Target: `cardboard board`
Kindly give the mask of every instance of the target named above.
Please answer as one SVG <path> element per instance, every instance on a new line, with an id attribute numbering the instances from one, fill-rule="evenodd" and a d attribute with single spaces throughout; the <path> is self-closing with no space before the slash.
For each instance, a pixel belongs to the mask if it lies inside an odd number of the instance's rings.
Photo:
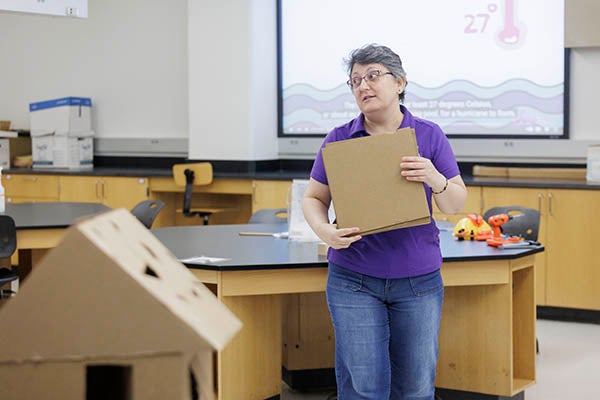
<path id="1" fill-rule="evenodd" d="M 51 250 L 24 282 L 19 293 L 0 309 L 0 320 L 11 328 L 1 336 L 11 346 L 0 346 L 0 393 L 10 393 L 9 399 L 38 398 L 30 394 L 44 393 L 47 399 L 83 398 L 80 391 L 89 384 L 89 369 L 96 365 L 108 365 L 124 371 L 116 377 L 119 382 L 125 380 L 125 388 L 155 387 L 156 393 L 165 393 L 166 398 L 190 399 L 190 370 L 194 373 L 201 399 L 214 398 L 213 351 L 222 350 L 241 327 L 241 322 L 127 210 L 119 209 L 83 221 L 68 229 L 59 246 Z M 129 400 L 150 399 L 136 389 Z"/>
<path id="2" fill-rule="evenodd" d="M 403 156 L 419 154 L 413 128 L 405 128 L 393 133 L 376 135 L 330 143 L 323 149 L 323 156 L 338 225 L 339 228 L 359 227 L 362 235 L 375 233 L 412 226 L 430 223 L 430 215 L 422 183 L 409 181 L 400 175 L 400 164 Z"/>

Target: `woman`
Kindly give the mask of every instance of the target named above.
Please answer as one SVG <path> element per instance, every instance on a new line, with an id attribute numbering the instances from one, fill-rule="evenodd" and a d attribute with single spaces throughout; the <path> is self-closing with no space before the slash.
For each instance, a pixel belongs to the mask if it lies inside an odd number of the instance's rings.
<path id="1" fill-rule="evenodd" d="M 329 268 L 326 295 L 336 337 L 336 375 L 339 400 L 370 399 L 434 400 L 434 381 L 438 350 L 437 342 L 443 295 L 443 284 L 440 272 L 442 260 L 437 227 L 434 223 L 363 236 L 356 234 L 361 227 L 339 229 L 328 221 L 327 212 L 332 200 L 320 150 L 311 171 L 311 179 L 303 199 L 303 210 L 306 220 L 317 235 L 331 247 L 328 254 Z M 430 210 L 432 196 L 441 212 L 451 214 L 460 212 L 466 200 L 466 189 L 449 142 L 438 125 L 415 117 L 402 105 L 407 79 L 399 56 L 386 46 L 368 45 L 353 51 L 346 62 L 350 78 L 348 82 L 361 113 L 353 120 L 332 130 L 325 139 L 321 148 L 330 142 L 393 132 L 399 128 L 412 127 L 415 131 L 420 157 L 403 157 L 400 165 L 401 175 L 408 180 L 423 183 Z"/>

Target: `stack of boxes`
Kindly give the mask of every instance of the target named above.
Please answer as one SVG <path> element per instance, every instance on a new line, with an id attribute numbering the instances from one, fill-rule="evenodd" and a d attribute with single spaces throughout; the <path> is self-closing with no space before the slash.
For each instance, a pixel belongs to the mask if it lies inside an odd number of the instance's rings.
<path id="1" fill-rule="evenodd" d="M 34 103 L 30 103 L 30 126 L 32 141 L 32 148 L 33 168 L 68 168 L 91 169 L 93 165 L 93 133 L 91 123 L 91 98 L 68 97 Z"/>

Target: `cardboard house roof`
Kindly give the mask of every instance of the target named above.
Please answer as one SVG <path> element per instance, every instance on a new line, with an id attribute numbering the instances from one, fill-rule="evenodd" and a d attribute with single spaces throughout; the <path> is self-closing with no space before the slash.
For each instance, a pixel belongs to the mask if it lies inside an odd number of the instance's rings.
<path id="1" fill-rule="evenodd" d="M 0 308 L 0 320 L 3 324 L 2 340 L 4 345 L 0 346 L 0 363 L 23 360 L 68 359 L 122 355 L 144 355 L 171 352 L 190 352 L 190 356 L 202 349 L 222 349 L 241 327 L 241 322 L 184 266 L 155 237 L 126 210 L 120 209 L 81 222 L 68 229 L 59 246 L 51 250 L 25 281 L 17 295 Z"/>

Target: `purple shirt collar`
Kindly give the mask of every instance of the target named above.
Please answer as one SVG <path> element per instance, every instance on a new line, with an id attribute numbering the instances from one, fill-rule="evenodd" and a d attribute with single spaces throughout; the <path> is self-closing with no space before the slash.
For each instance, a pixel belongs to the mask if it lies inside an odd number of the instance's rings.
<path id="1" fill-rule="evenodd" d="M 359 117 L 355 118 L 351 123 L 349 129 L 350 133 L 350 137 L 360 137 L 369 135 L 364 126 L 364 114 L 360 113 Z M 401 124 L 397 129 L 413 126 L 413 115 L 408 111 L 404 105 L 400 104 L 400 109 L 404 116 Z"/>

